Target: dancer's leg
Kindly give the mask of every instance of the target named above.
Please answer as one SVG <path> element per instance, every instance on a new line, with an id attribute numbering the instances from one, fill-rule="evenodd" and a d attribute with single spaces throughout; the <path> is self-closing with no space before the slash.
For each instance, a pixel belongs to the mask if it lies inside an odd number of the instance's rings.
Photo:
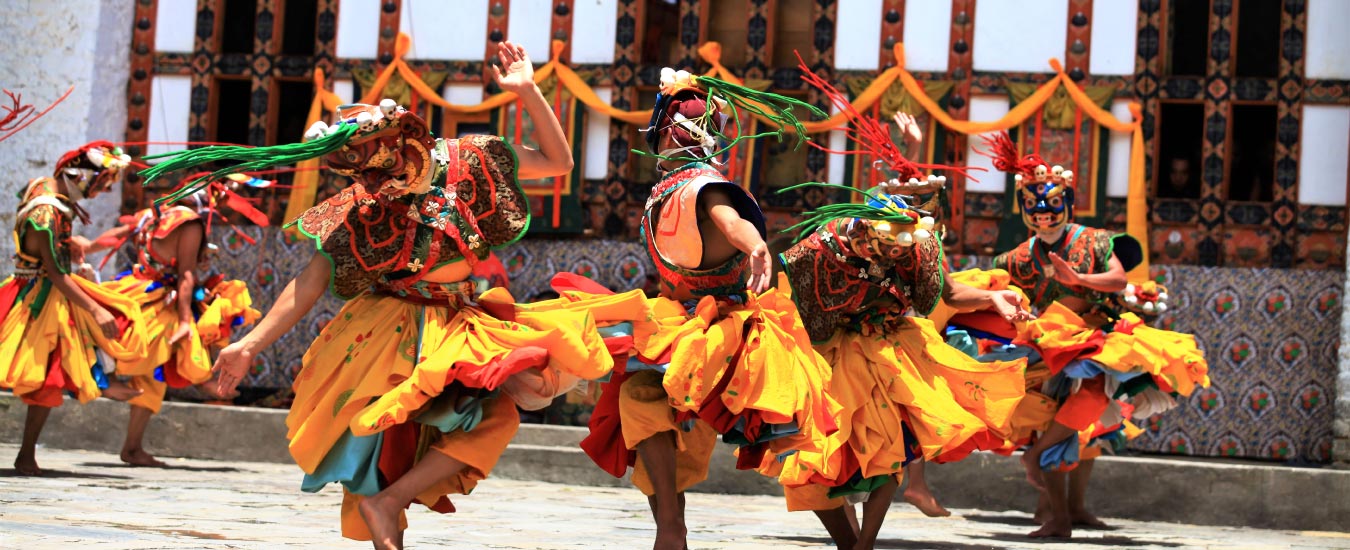
<path id="1" fill-rule="evenodd" d="M 1033 538 L 1067 538 L 1071 536 L 1071 523 L 1068 513 L 1068 508 L 1066 487 L 1067 483 L 1067 474 L 1060 472 L 1045 472 L 1043 476 L 1045 484 L 1045 493 L 1050 503 L 1050 515 L 1046 522 L 1038 529 L 1028 535 Z"/>
<path id="2" fill-rule="evenodd" d="M 853 511 L 853 505 L 847 503 L 843 506 L 827 510 L 818 510 L 814 512 L 828 532 L 839 550 L 853 550 L 856 546 L 859 533 L 859 529 L 856 520 L 856 515 Z"/>
<path id="3" fill-rule="evenodd" d="M 657 534 L 653 550 L 683 550 L 686 545 L 686 529 L 684 521 L 683 498 L 677 490 L 676 473 L 676 444 L 674 432 L 666 431 L 657 434 L 639 443 L 635 449 L 647 472 L 654 494 L 649 498 L 657 527 Z"/>
<path id="4" fill-rule="evenodd" d="M 1068 504 L 1069 512 L 1073 525 L 1097 528 L 1109 528 L 1107 524 L 1086 510 L 1085 498 L 1095 459 L 1082 460 L 1078 467 L 1071 471 L 1069 475 Z"/>
<path id="5" fill-rule="evenodd" d="M 885 484 L 871 492 L 867 501 L 863 506 L 863 513 L 862 524 L 855 550 L 873 550 L 877 537 L 897 488 L 898 484 L 894 477 L 890 477 Z"/>
<path id="6" fill-rule="evenodd" d="M 455 475 L 465 468 L 465 464 L 441 452 L 429 452 L 410 470 L 391 485 L 375 495 L 365 499 L 359 505 L 360 514 L 367 524 L 375 550 L 402 550 L 403 533 L 400 524 L 400 513 L 409 506 L 417 495 L 438 483 Z"/>
<path id="7" fill-rule="evenodd" d="M 132 405 L 130 409 L 127 434 L 120 455 L 121 460 L 125 463 L 135 466 L 163 467 L 167 465 L 158 460 L 143 449 L 143 437 L 149 421 L 154 413 L 148 408 Z"/>
<path id="8" fill-rule="evenodd" d="M 35 405 L 29 405 L 27 412 L 20 450 L 13 465 L 20 475 L 31 476 L 41 476 L 42 472 L 37 463 L 35 457 L 36 445 L 43 427 L 51 412 L 51 407 Z"/>
<path id="9" fill-rule="evenodd" d="M 946 517 L 952 514 L 937 502 L 926 482 L 924 460 L 920 459 L 912 462 L 905 468 L 908 479 L 908 484 L 902 496 L 905 501 L 917 508 L 928 517 Z"/>

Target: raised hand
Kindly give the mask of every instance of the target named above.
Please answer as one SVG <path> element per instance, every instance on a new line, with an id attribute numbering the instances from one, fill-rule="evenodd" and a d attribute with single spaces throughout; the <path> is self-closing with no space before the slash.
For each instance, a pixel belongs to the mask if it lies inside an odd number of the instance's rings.
<path id="1" fill-rule="evenodd" d="M 500 64 L 494 67 L 496 83 L 505 91 L 519 92 L 535 85 L 533 78 L 534 73 L 532 64 L 524 48 L 509 41 L 504 41 L 499 44 L 497 55 Z"/>
<path id="2" fill-rule="evenodd" d="M 1052 277 L 1065 286 L 1075 287 L 1081 285 L 1080 275 L 1069 263 L 1056 253 L 1051 252 L 1050 257 L 1053 268 L 1053 272 Z"/>
<path id="3" fill-rule="evenodd" d="M 897 109 L 893 118 L 901 134 L 909 145 L 917 144 L 922 141 L 923 133 L 921 128 L 914 116 L 905 113 Z"/>

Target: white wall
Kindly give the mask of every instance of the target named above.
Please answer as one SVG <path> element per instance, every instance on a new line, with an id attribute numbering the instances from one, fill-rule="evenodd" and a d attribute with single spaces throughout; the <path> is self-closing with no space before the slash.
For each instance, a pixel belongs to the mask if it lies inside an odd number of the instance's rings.
<path id="1" fill-rule="evenodd" d="M 538 65 L 548 62 L 550 54 L 550 29 L 553 12 L 550 0 L 511 0 L 506 38 L 511 41 L 524 47 L 530 56 L 532 62 Z"/>
<path id="2" fill-rule="evenodd" d="M 354 82 L 350 79 L 333 79 L 333 92 L 345 103 L 351 103 L 355 100 L 354 93 Z"/>
<path id="3" fill-rule="evenodd" d="M 827 182 L 844 185 L 853 185 L 865 188 L 873 182 L 856 181 L 852 182 L 845 181 L 846 165 L 856 159 L 852 156 L 831 154 L 827 156 Z M 848 145 L 847 134 L 842 130 L 832 130 L 828 133 L 827 144 L 830 149 L 838 151 L 846 150 Z M 829 113 L 833 115 L 839 112 L 838 108 L 832 105 Z"/>
<path id="4" fill-rule="evenodd" d="M 1052 72 L 1048 62 L 1050 58 L 1063 59 L 1066 47 L 1066 36 L 1068 20 L 1068 0 L 979 0 L 976 4 L 974 20 L 973 69 L 978 71 L 1031 72 Z M 1114 0 L 1122 3 L 1128 0 Z"/>
<path id="5" fill-rule="evenodd" d="M 92 140 L 124 141 L 127 121 L 127 85 L 130 69 L 130 46 L 135 4 L 131 2 L 101 2 L 97 0 L 66 0 L 59 2 L 23 2 L 21 10 L 0 19 L 0 81 L 0 85 L 23 96 L 23 101 L 43 110 L 74 84 L 74 92 L 52 111 L 0 145 L 0 165 L 6 170 L 5 191 L 0 194 L 0 226 L 12 228 L 19 189 L 30 178 L 52 175 L 53 164 L 62 154 Z M 92 237 L 116 223 L 120 211 L 121 187 L 115 185 L 112 191 L 81 203 L 91 214 L 93 226 L 75 224 L 76 234 Z M 13 239 L 0 239 L 0 273 L 12 269 Z"/>
<path id="6" fill-rule="evenodd" d="M 946 1 L 908 1 L 905 5 L 903 41 L 905 45 L 907 69 L 913 71 L 946 71 L 948 67 L 950 44 L 952 2 Z"/>
<path id="7" fill-rule="evenodd" d="M 1134 75 L 1137 25 L 1138 2 L 1121 0 L 1093 2 L 1092 16 L 1089 73 L 1093 75 Z"/>
<path id="8" fill-rule="evenodd" d="M 1132 141 L 1132 134 L 1112 131 L 1109 134 L 1107 166 L 1107 184 L 1106 189 L 1108 197 L 1124 197 L 1128 196 L 1129 164 Z M 1111 106 L 1111 113 L 1118 119 L 1124 121 L 1131 121 L 1132 117 L 1129 110 L 1130 99 L 1115 99 Z M 1081 181 L 1091 181 L 1085 176 Z"/>
<path id="9" fill-rule="evenodd" d="M 442 91 L 442 96 L 451 103 L 457 105 L 475 105 L 483 102 L 484 87 L 479 84 L 453 83 L 445 86 Z"/>
<path id="10" fill-rule="evenodd" d="M 591 110 L 586 109 L 586 123 L 584 127 L 583 157 L 583 179 L 605 179 L 608 174 L 608 158 L 611 117 Z M 612 100 L 613 93 L 611 88 L 596 88 L 595 91 L 601 100 L 608 103 Z"/>
<path id="11" fill-rule="evenodd" d="M 196 2 L 192 0 L 160 0 L 156 5 L 154 48 L 156 52 L 192 52 L 194 43 L 197 9 Z"/>
<path id="12" fill-rule="evenodd" d="M 1350 2 L 1343 0 L 1307 0 L 1307 34 L 1305 60 L 1305 77 L 1315 79 L 1350 79 L 1350 35 L 1346 31 L 1347 23 L 1350 23 Z"/>
<path id="13" fill-rule="evenodd" d="M 585 0 L 573 4 L 573 27 L 571 31 L 571 62 L 575 64 L 595 63 L 609 64 L 613 62 L 616 39 L 617 0 Z"/>
<path id="14" fill-rule="evenodd" d="M 1299 204 L 1342 206 L 1346 205 L 1347 177 L 1347 156 L 1350 152 L 1350 106 L 1338 105 L 1305 105 L 1301 132 L 1298 188 Z"/>
<path id="15" fill-rule="evenodd" d="M 977 153 L 977 149 L 983 150 L 982 140 L 973 134 L 968 141 L 967 166 L 984 168 L 988 171 L 971 171 L 970 173 L 978 182 L 968 179 L 965 190 L 973 192 L 1004 193 L 1006 188 L 1006 174 L 995 170 L 991 159 L 981 154 Z M 970 120 L 982 122 L 995 120 L 1005 115 L 1010 109 L 1009 99 L 1004 95 L 972 96 L 970 103 Z"/>
<path id="16" fill-rule="evenodd" d="M 406 57 L 412 59 L 456 60 L 483 60 L 487 38 L 488 0 L 403 0 L 400 16 L 400 31 L 409 35 L 413 41 Z"/>
<path id="17" fill-rule="evenodd" d="M 148 141 L 179 142 L 187 141 L 190 111 L 191 77 L 178 75 L 158 75 L 153 77 L 149 112 Z M 185 149 L 184 145 L 148 145 L 147 154 L 153 154 Z"/>
<path id="18" fill-rule="evenodd" d="M 339 0 L 338 21 L 336 44 L 336 57 L 343 58 L 374 59 L 378 56 L 378 49 L 380 9 L 380 0 Z"/>
<path id="19" fill-rule="evenodd" d="M 837 10 L 835 40 L 835 60 L 836 68 L 842 70 L 875 70 L 879 66 L 882 0 L 851 0 L 838 3 Z"/>

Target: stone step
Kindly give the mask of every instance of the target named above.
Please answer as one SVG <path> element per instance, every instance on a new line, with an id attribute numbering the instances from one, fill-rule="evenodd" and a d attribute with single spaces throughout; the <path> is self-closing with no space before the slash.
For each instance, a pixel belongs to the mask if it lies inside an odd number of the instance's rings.
<path id="1" fill-rule="evenodd" d="M 1299 530 L 1350 531 L 1345 519 L 1350 515 L 1350 471 L 1191 459 L 1147 457 L 1105 457 L 1096 461 L 1088 506 L 1100 516 L 1141 520 Z M 286 447 L 285 410 L 166 403 L 162 412 L 153 419 L 146 438 L 146 449 L 157 455 L 234 461 L 291 462 Z M 492 473 L 494 477 L 596 486 L 630 486 L 628 480 L 613 477 L 597 468 L 576 445 L 587 432 L 584 428 L 524 424 Z M 958 463 L 927 467 L 930 484 L 942 503 L 948 507 L 1030 511 L 1037 495 L 1024 481 L 1024 474 L 1016 458 L 977 453 Z M 40 442 L 46 447 L 118 452 L 126 429 L 127 406 L 101 398 L 82 407 L 72 400 L 54 410 Z M 693 490 L 712 493 L 781 495 L 781 489 L 771 480 L 752 472 L 737 471 L 731 445 L 718 444 L 710 466 L 709 478 Z M 0 394 L 0 441 L 16 443 L 20 440 L 26 407 L 10 394 Z M 135 473 L 153 478 L 153 469 Z"/>

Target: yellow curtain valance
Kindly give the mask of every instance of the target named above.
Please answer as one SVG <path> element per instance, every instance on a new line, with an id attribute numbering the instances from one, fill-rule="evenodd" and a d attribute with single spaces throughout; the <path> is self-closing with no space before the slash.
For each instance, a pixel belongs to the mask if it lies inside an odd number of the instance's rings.
<path id="1" fill-rule="evenodd" d="M 860 113 L 887 97 L 897 98 L 891 86 L 897 83 L 907 93 L 894 104 L 883 104 L 887 108 L 915 112 L 921 108 L 945 127 L 966 135 L 1002 131 L 1021 124 L 1050 103 L 1047 114 L 1052 119 L 1052 127 L 1067 115 L 1072 119 L 1070 103 L 1100 125 L 1113 131 L 1132 133 L 1127 206 L 1127 232 L 1138 239 L 1144 248 L 1144 263 L 1130 273 L 1131 280 L 1142 280 L 1148 277 L 1147 213 L 1141 109 L 1137 102 L 1130 103 L 1131 121 L 1119 121 L 1104 106 L 1114 92 L 1109 88 L 1093 87 L 1086 91 L 1069 78 L 1057 58 L 1048 61 L 1056 76 L 1033 90 L 1018 89 L 1016 95 L 1025 95 L 1001 118 L 991 121 L 967 121 L 954 119 L 936 100 L 950 90 L 952 84 L 935 82 L 922 84 L 906 70 L 903 44 L 895 44 L 894 49 L 896 64 L 880 73 L 872 82 L 855 94 L 851 105 Z M 393 61 L 381 71 L 359 102 L 373 105 L 386 95 L 385 89 L 396 74 L 422 99 L 454 113 L 479 113 L 503 107 L 516 100 L 516 93 L 500 92 L 475 105 L 457 105 L 449 102 L 411 68 L 404 58 L 411 45 L 411 37 L 401 33 L 397 38 Z M 556 40 L 551 43 L 550 60 L 535 71 L 535 82 L 543 82 L 552 77 L 591 110 L 629 124 L 646 124 L 651 112 L 618 109 L 606 102 L 571 68 L 558 59 L 566 44 Z M 291 221 L 313 204 L 318 178 L 316 170 L 298 172 L 285 217 Z M 310 109 L 307 127 L 319 119 L 324 111 L 334 111 L 342 101 L 325 89 L 322 70 L 315 69 L 315 97 Z M 698 48 L 699 56 L 712 67 L 706 74 L 739 85 L 746 83 L 720 63 L 721 45 L 715 42 L 706 42 Z M 847 125 L 847 116 L 840 113 L 823 120 L 803 123 L 808 133 L 819 133 Z M 302 167 L 318 168 L 316 159 L 300 163 Z"/>

